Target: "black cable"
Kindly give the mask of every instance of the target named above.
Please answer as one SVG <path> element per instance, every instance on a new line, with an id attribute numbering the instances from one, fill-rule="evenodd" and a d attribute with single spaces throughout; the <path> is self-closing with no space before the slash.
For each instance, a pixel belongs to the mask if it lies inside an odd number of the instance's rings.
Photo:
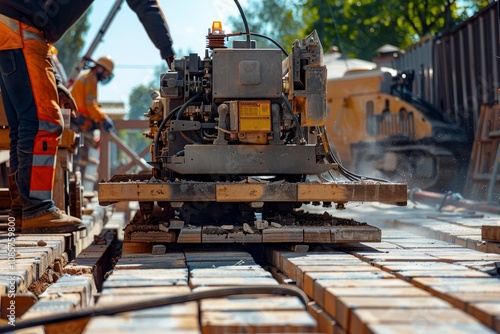
<path id="1" fill-rule="evenodd" d="M 257 33 L 252 32 L 249 34 L 266 39 L 270 41 L 278 47 L 284 54 L 287 58 L 289 56 L 288 52 L 284 49 L 284 47 L 277 42 L 277 41 L 270 37 L 259 33 Z"/>
<path id="2" fill-rule="evenodd" d="M 190 104 L 200 96 L 204 93 L 202 92 L 200 92 L 193 96 L 184 103 L 179 111 L 178 111 L 176 119 L 179 120 L 182 114 Z"/>
<path id="3" fill-rule="evenodd" d="M 181 108 L 181 106 L 179 106 L 170 111 L 160 124 L 157 130 L 157 132 L 154 139 L 154 152 L 155 158 L 158 154 L 159 139 L 161 132 L 161 131 L 165 126 L 167 122 L 177 111 L 177 110 Z"/>
<path id="4" fill-rule="evenodd" d="M 242 8 L 238 0 L 234 0 L 235 3 L 238 8 L 239 11 L 242 18 L 246 33 L 247 39 L 246 37 L 247 44 L 247 48 L 249 49 L 251 48 L 250 31 L 246 17 Z"/>
<path id="5" fill-rule="evenodd" d="M 307 306 L 309 300 L 306 294 L 297 287 L 289 285 L 263 285 L 261 286 L 243 286 L 215 289 L 206 291 L 194 292 L 189 294 L 166 297 L 158 297 L 142 301 L 131 303 L 122 303 L 114 306 L 96 307 L 90 309 L 67 313 L 51 315 L 45 315 L 30 319 L 17 321 L 15 326 L 15 330 L 69 321 L 90 317 L 112 315 L 119 313 L 141 310 L 142 309 L 196 301 L 209 298 L 220 298 L 234 295 L 255 294 L 265 294 L 288 295 L 299 297 L 304 305 Z M 12 332 L 13 327 L 9 325 L 0 325 L 0 333 Z"/>

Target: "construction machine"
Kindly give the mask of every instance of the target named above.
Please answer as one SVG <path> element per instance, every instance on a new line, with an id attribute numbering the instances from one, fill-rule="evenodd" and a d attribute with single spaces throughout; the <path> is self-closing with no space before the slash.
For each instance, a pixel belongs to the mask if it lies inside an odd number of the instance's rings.
<path id="1" fill-rule="evenodd" d="M 340 158 L 342 165 L 356 173 L 378 177 L 397 182 L 406 182 L 408 186 L 440 192 L 454 191 L 461 192 L 465 182 L 470 151 L 470 143 L 465 130 L 449 120 L 445 113 L 412 93 L 414 71 L 398 71 L 388 68 L 363 66 L 349 69 L 343 75 L 338 73 L 329 75 L 327 86 L 327 101 L 329 110 L 326 122 L 326 131 L 330 142 Z M 346 61 L 339 58 L 339 62 Z"/>
<path id="2" fill-rule="evenodd" d="M 153 103 L 146 115 L 151 128 L 145 135 L 151 139 L 152 166 L 150 174 L 118 175 L 98 185 L 99 204 L 106 205 L 122 201 L 139 201 L 140 211 L 125 230 L 125 238 L 135 233 L 150 240 L 160 242 L 175 242 L 200 241 L 186 237 L 185 229 L 180 233 L 167 235 L 181 222 L 181 226 L 196 228 L 214 227 L 213 234 L 218 235 L 228 226 L 243 226 L 243 232 L 227 242 L 266 242 L 265 238 L 254 238 L 258 233 L 255 222 L 270 223 L 277 227 L 302 225 L 325 226 L 333 220 L 322 216 L 318 219 L 297 215 L 302 204 L 313 203 L 329 207 L 333 204 L 342 210 L 349 201 L 369 202 L 374 201 L 406 206 L 407 186 L 403 183 L 392 183 L 377 179 L 359 178 L 342 167 L 330 148 L 325 129 L 326 115 L 326 67 L 322 64 L 323 52 L 319 37 L 316 32 L 294 42 L 290 54 L 280 45 L 275 49 L 257 49 L 246 24 L 245 32 L 226 34 L 220 22 L 214 22 L 208 34 L 205 53 L 201 56 L 194 53 L 174 61 L 173 69 L 161 75 L 158 91 L 153 93 Z M 234 40 L 231 48 L 226 47 L 226 39 L 244 34 L 246 40 Z M 279 240 L 293 242 L 293 234 L 288 231 Z"/>

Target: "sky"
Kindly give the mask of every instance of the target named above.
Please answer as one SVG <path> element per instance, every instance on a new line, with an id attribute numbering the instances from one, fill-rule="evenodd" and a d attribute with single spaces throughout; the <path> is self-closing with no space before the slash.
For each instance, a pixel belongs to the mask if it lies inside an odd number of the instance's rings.
<path id="1" fill-rule="evenodd" d="M 150 40 L 135 13 L 128 6 L 124 0 L 121 8 L 106 32 L 101 43 L 97 47 L 92 57 L 96 59 L 105 55 L 110 55 L 115 62 L 114 78 L 108 85 L 99 85 L 98 98 L 100 102 L 122 102 L 128 105 L 129 94 L 134 87 L 143 84 L 147 84 L 154 80 L 154 68 L 166 62 L 161 59 L 159 51 Z M 206 35 L 213 21 L 222 21 L 223 27 L 229 27 L 228 18 L 232 16 L 239 17 L 239 12 L 234 0 L 192 0 L 188 1 L 158 0 L 166 18 L 174 44 L 174 49 L 179 59 L 193 51 L 203 57 L 206 43 Z M 86 36 L 86 43 L 81 54 L 86 52 L 116 0 L 96 0 L 92 6 L 89 22 L 90 26 Z M 247 0 L 239 0 L 243 9 Z"/>

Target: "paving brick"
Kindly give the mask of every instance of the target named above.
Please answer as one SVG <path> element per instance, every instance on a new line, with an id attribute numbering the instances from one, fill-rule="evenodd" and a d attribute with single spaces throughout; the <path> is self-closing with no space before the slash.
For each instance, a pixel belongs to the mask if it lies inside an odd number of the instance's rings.
<path id="1" fill-rule="evenodd" d="M 212 251 L 186 251 L 185 256 L 186 262 L 200 262 L 204 261 L 213 262 L 214 259 L 217 259 L 219 261 L 223 260 L 228 261 L 232 261 L 237 262 L 241 260 L 246 261 L 253 261 L 253 257 L 249 253 L 240 251 L 220 251 L 214 250 Z"/>
<path id="2" fill-rule="evenodd" d="M 332 280 L 330 279 L 319 279 L 314 282 L 313 300 L 319 305 L 324 308 L 325 301 L 326 289 L 330 287 L 349 288 L 368 288 L 372 289 L 387 288 L 395 288 L 414 287 L 411 284 L 402 280 L 393 278 L 392 279 L 376 278 L 365 278 L 345 280 L 337 279 Z"/>
<path id="3" fill-rule="evenodd" d="M 103 333 L 112 334 L 135 333 L 146 333 L 151 334 L 170 333 L 191 334 L 200 333 L 197 317 L 191 317 L 187 316 L 166 318 L 162 317 L 131 317 L 128 315 L 118 315 L 116 316 L 104 316 L 92 318 L 87 325 L 82 333 L 87 334 Z"/>
<path id="4" fill-rule="evenodd" d="M 353 287 L 349 288 L 343 287 L 330 287 L 325 289 L 324 304 L 324 310 L 334 318 L 337 313 L 338 302 L 339 298 L 344 297 L 388 297 L 386 298 L 395 297 L 400 298 L 407 297 L 410 299 L 416 297 L 429 297 L 432 295 L 428 292 L 411 286 L 406 287 L 379 287 L 375 288 L 371 287 Z M 384 307 L 390 307 L 390 300 L 388 305 L 384 305 Z"/>
<path id="5" fill-rule="evenodd" d="M 272 277 L 272 274 L 270 272 L 266 271 L 260 267 L 246 266 L 243 268 L 239 269 L 238 266 L 234 266 L 234 269 L 207 268 L 201 269 L 194 269 L 190 271 L 190 277 L 196 278 L 203 277 L 256 277 Z"/>
<path id="6" fill-rule="evenodd" d="M 300 287 L 304 287 L 305 274 L 315 272 L 380 272 L 380 269 L 374 267 L 366 263 L 360 261 L 354 264 L 349 263 L 345 264 L 341 262 L 336 265 L 329 265 L 317 266 L 319 265 L 312 266 L 302 265 L 296 267 L 296 275 L 291 276 L 290 278 L 296 280 L 296 284 Z"/>
<path id="7" fill-rule="evenodd" d="M 226 286 L 252 285 L 278 285 L 277 281 L 270 277 L 196 277 L 190 279 L 189 284 L 192 288 L 203 286 L 219 286 L 217 287 Z"/>
<path id="8" fill-rule="evenodd" d="M 412 334 L 444 333 L 465 334 L 477 333 L 486 334 L 494 334 L 495 332 L 481 324 L 475 323 L 459 323 L 457 324 L 423 324 L 425 325 L 417 324 L 396 324 L 392 325 L 380 324 L 371 325 L 368 329 L 370 334 L 393 334 L 397 333 Z"/>
<path id="9" fill-rule="evenodd" d="M 286 296 L 270 296 L 272 297 L 264 296 L 247 297 L 243 296 L 239 296 L 213 299 L 213 298 L 202 300 L 200 303 L 200 309 L 202 312 L 213 311 L 281 311 L 304 310 L 305 306 L 298 297 Z"/>
<path id="10" fill-rule="evenodd" d="M 497 331 L 500 331 L 500 298 L 495 301 L 486 301 L 474 303 L 468 305 L 467 310 L 471 315 L 475 317 L 484 324 L 489 327 Z"/>
<path id="11" fill-rule="evenodd" d="M 312 298 L 313 297 L 314 281 L 318 279 L 337 279 L 341 280 L 358 279 L 367 279 L 374 278 L 381 279 L 386 278 L 388 279 L 393 278 L 393 275 L 382 271 L 370 271 L 366 272 L 328 272 L 324 273 L 320 272 L 316 272 L 306 273 L 304 276 L 304 286 L 299 288 L 302 288 L 307 295 Z"/>
<path id="12" fill-rule="evenodd" d="M 202 331 L 209 334 L 214 333 L 237 333 L 243 331 L 254 333 L 278 332 L 285 333 L 296 333 L 317 332 L 317 324 L 313 317 L 306 311 L 270 311 L 266 312 L 254 311 L 246 311 L 236 312 L 203 312 L 201 319 Z"/>
<path id="13" fill-rule="evenodd" d="M 385 262 L 382 261 L 373 263 L 375 266 L 389 272 L 408 271 L 425 271 L 448 270 L 467 270 L 467 267 L 455 264 L 443 262 L 422 262 L 406 261 L 408 262 L 400 261 L 389 261 Z"/>
<path id="14" fill-rule="evenodd" d="M 349 323 L 349 330 L 351 333 L 364 334 L 371 333 L 370 328 L 377 324 L 385 324 L 383 325 L 397 324 L 418 325 L 422 326 L 438 324 L 478 324 L 478 320 L 462 311 L 454 309 L 396 309 L 386 308 L 384 309 L 356 309 L 352 310 L 352 316 Z"/>
<path id="15" fill-rule="evenodd" d="M 456 270 L 441 270 L 440 271 L 436 270 L 430 271 L 420 270 L 416 271 L 412 270 L 406 271 L 399 271 L 394 274 L 399 277 L 406 280 L 411 280 L 420 277 L 438 277 L 461 278 L 487 278 L 491 277 L 489 274 L 474 270 L 469 269 L 467 270 Z"/>
<path id="16" fill-rule="evenodd" d="M 348 325 L 352 310 L 359 309 L 373 309 L 377 308 L 382 309 L 392 308 L 401 309 L 450 309 L 452 308 L 450 304 L 434 297 L 354 297 L 339 297 L 337 300 L 334 317 L 342 328 L 346 329 Z"/>
<path id="17" fill-rule="evenodd" d="M 139 288 L 133 287 L 107 288 L 102 290 L 101 294 L 104 295 L 163 295 L 170 296 L 184 294 L 189 294 L 192 290 L 186 285 L 182 285 L 180 286 L 155 286 L 143 287 Z"/>

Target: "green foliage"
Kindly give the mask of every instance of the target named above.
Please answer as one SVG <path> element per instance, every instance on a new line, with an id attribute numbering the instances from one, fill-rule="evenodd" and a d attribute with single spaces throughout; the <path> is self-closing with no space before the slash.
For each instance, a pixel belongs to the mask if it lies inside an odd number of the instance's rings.
<path id="1" fill-rule="evenodd" d="M 71 74 L 78 64 L 80 58 L 79 56 L 85 43 L 85 36 L 90 26 L 88 20 L 91 10 L 89 9 L 65 34 L 59 41 L 55 43 L 55 46 L 58 50 L 58 59 L 63 66 L 68 76 Z"/>
<path id="2" fill-rule="evenodd" d="M 289 51 L 291 51 L 291 47 L 293 40 L 304 37 L 300 35 L 301 25 L 296 18 L 300 17 L 300 12 L 302 8 L 298 1 L 280 0 L 269 0 L 265 1 L 255 0 L 249 0 L 247 6 L 243 9 L 246 17 L 250 32 L 265 35 L 270 37 L 276 41 Z M 233 32 L 245 32 L 243 20 L 240 16 L 229 18 L 229 22 L 233 27 Z M 277 48 L 273 43 L 261 37 L 252 36 L 257 42 L 258 48 Z M 243 39 L 244 35 L 238 38 Z"/>
<path id="3" fill-rule="evenodd" d="M 147 111 L 151 105 L 152 100 L 150 96 L 149 92 L 151 88 L 143 85 L 138 86 L 134 87 L 129 97 L 129 110 L 128 119 L 144 119 L 144 115 Z"/>
<path id="4" fill-rule="evenodd" d="M 128 119 L 145 119 L 143 115 L 147 112 L 151 105 L 152 101 L 149 91 L 152 90 L 159 90 L 159 82 L 161 73 L 167 72 L 167 65 L 163 63 L 155 68 L 154 79 L 147 85 L 139 85 L 133 88 L 129 97 L 129 110 Z"/>
<path id="5" fill-rule="evenodd" d="M 479 9 L 488 4 L 488 1 L 480 0 L 467 1 L 458 3 L 454 0 L 410 0 L 406 1 L 392 0 L 381 1 L 367 0 L 346 1 L 334 0 L 305 0 L 304 5 L 311 10 L 303 11 L 303 20 L 305 24 L 305 30 L 316 29 L 321 37 L 325 50 L 334 45 L 339 47 L 341 52 L 351 57 L 370 59 L 376 56 L 376 49 L 385 44 L 391 44 L 402 48 L 406 48 L 425 36 L 448 31 Z"/>
<path id="6" fill-rule="evenodd" d="M 401 48 L 405 48 L 413 44 L 425 36 L 447 31 L 470 16 L 475 12 L 488 4 L 488 0 L 470 0 L 466 1 L 446 0 L 409 0 L 405 1 L 393 0 L 378 1 L 374 0 L 271 0 L 267 1 L 249 0 L 247 5 L 244 9 L 251 31 L 268 35 L 281 43 L 288 50 L 295 39 L 302 38 L 316 29 L 326 51 L 333 46 L 339 47 L 341 52 L 350 57 L 369 59 L 374 57 L 378 48 L 386 44 L 391 44 Z M 244 31 L 241 18 L 234 17 L 229 20 L 238 31 Z M 259 41 L 258 47 L 268 47 L 269 43 Z"/>

